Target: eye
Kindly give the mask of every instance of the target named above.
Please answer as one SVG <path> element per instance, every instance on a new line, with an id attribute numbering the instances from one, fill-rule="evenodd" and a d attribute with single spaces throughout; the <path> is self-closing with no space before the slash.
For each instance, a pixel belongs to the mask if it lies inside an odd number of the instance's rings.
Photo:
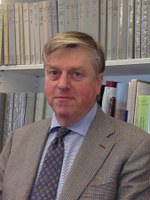
<path id="1" fill-rule="evenodd" d="M 59 70 L 55 69 L 50 69 L 46 71 L 48 76 L 49 77 L 53 80 L 55 80 L 59 78 L 60 74 Z"/>
<path id="2" fill-rule="evenodd" d="M 81 73 L 77 71 L 75 73 L 74 71 L 74 76 L 77 77 L 81 76 Z"/>
<path id="3" fill-rule="evenodd" d="M 74 80 L 80 80 L 84 77 L 83 72 L 79 71 L 72 71 L 71 75 Z"/>

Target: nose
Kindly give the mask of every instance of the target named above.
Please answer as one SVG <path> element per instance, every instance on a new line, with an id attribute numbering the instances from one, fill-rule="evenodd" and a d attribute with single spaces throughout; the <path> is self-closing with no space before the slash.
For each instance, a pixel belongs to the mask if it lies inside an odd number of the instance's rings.
<path id="1" fill-rule="evenodd" d="M 68 90 L 70 86 L 70 82 L 69 77 L 67 74 L 68 73 L 62 73 L 59 79 L 58 84 L 58 88 L 62 90 Z"/>

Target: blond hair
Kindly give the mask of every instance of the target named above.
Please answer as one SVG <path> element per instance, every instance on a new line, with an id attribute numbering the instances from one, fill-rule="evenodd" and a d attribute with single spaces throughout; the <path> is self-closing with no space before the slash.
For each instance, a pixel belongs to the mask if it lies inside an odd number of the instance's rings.
<path id="1" fill-rule="evenodd" d="M 97 74 L 104 72 L 105 68 L 105 60 L 104 53 L 100 44 L 95 41 L 91 36 L 86 33 L 73 31 L 69 31 L 67 32 L 61 32 L 56 34 L 51 38 L 49 40 L 45 45 L 43 51 L 42 58 L 43 56 L 44 65 L 45 63 L 46 65 L 48 56 L 53 52 L 61 48 L 70 48 L 83 47 L 89 50 L 89 52 L 91 56 L 91 61 Z"/>

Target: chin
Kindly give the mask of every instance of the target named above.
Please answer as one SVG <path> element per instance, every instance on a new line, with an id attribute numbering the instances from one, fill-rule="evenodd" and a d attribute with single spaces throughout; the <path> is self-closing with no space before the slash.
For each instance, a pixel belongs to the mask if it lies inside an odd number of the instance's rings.
<path id="1" fill-rule="evenodd" d="M 64 117 L 68 117 L 73 114 L 72 113 L 72 112 L 68 111 L 70 110 L 63 109 L 65 110 L 61 109 L 60 110 L 56 110 L 55 112 L 57 116 Z"/>

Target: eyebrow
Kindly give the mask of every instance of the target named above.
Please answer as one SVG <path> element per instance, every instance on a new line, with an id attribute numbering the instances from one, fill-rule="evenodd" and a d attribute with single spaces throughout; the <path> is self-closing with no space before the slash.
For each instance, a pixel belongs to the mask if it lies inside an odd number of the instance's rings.
<path id="1" fill-rule="evenodd" d="M 81 65 L 77 66 L 69 66 L 73 68 L 72 69 L 76 70 L 85 69 L 86 69 L 86 66 Z M 56 65 L 46 64 L 44 65 L 46 66 L 53 69 L 58 68 L 60 68 Z"/>

